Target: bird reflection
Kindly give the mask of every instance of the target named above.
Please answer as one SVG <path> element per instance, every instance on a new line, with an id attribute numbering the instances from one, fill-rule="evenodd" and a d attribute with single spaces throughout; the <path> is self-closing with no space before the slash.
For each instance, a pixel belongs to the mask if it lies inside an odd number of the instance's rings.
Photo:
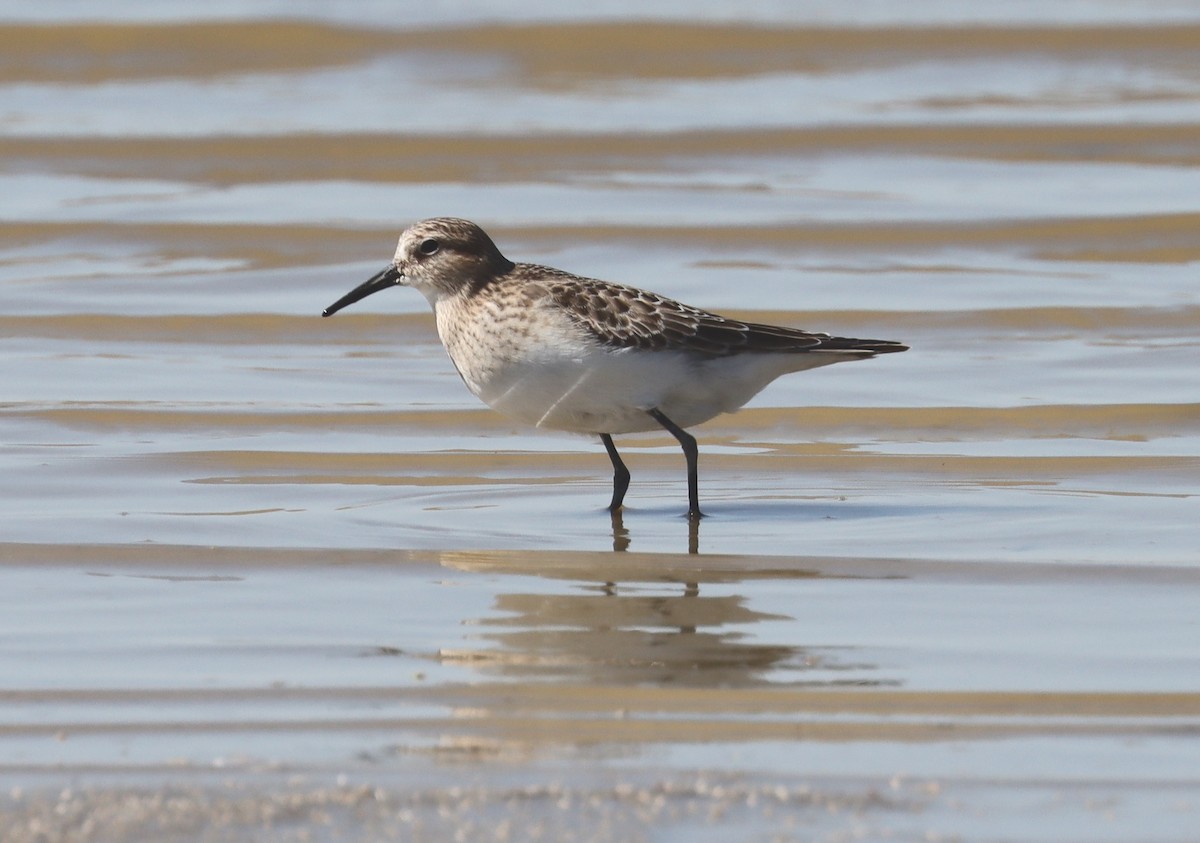
<path id="1" fill-rule="evenodd" d="M 631 542 L 630 530 L 624 526 L 623 512 L 620 508 L 611 512 L 612 531 L 613 539 L 612 545 L 614 553 L 624 553 L 629 549 Z M 688 554 L 695 555 L 699 553 L 699 529 L 700 519 L 694 518 L 688 518 Z M 685 587 L 685 594 L 694 596 L 699 591 L 699 584 L 694 582 L 686 582 Z M 604 581 L 604 592 L 610 595 L 615 594 L 617 584 L 613 581 Z"/>
<path id="2" fill-rule="evenodd" d="M 612 528 L 612 548 L 614 552 L 624 552 L 629 550 L 632 541 L 629 529 L 625 527 L 622 510 L 610 512 Z M 689 518 L 687 521 L 688 537 L 687 552 L 694 555 L 699 553 L 699 519 Z"/>
<path id="3" fill-rule="evenodd" d="M 624 526 L 622 510 L 618 509 L 611 512 L 612 530 L 613 539 L 612 544 L 612 548 L 614 552 L 625 552 L 629 548 L 631 541 L 629 530 Z"/>
<path id="4" fill-rule="evenodd" d="M 515 552 L 444 553 L 442 563 L 458 569 L 574 580 L 577 584 L 562 592 L 536 593 L 533 589 L 503 590 L 496 594 L 491 612 L 467 624 L 475 630 L 462 647 L 441 650 L 442 661 L 462 663 L 481 673 L 513 679 L 550 678 L 607 685 L 652 683 L 704 687 L 751 687 L 782 682 L 874 684 L 875 666 L 844 661 L 849 651 L 839 648 L 816 648 L 764 641 L 751 628 L 769 621 L 773 627 L 794 620 L 789 616 L 758 611 L 748 605 L 749 598 L 740 594 L 712 594 L 710 588 L 747 579 L 811 579 L 819 576 L 810 571 L 745 570 L 741 561 L 720 557 L 591 553 L 532 554 Z M 587 585 L 588 574 L 611 568 L 621 558 L 620 587 Z M 501 576 L 497 583 L 520 585 L 525 579 Z M 682 593 L 676 585 L 664 592 L 664 584 L 687 583 Z M 630 570 L 640 570 L 641 577 L 629 576 Z"/>

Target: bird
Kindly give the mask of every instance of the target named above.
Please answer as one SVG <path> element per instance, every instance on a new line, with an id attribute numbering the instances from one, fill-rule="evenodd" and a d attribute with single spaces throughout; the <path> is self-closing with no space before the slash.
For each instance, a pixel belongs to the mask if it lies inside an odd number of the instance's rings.
<path id="1" fill-rule="evenodd" d="M 372 294 L 401 285 L 421 292 L 433 309 L 439 338 L 467 388 L 490 407 L 517 421 L 541 428 L 598 436 L 613 467 L 613 493 L 608 509 L 615 516 L 622 510 L 631 475 L 612 439 L 618 434 L 664 430 L 677 439 L 686 459 L 689 519 L 701 519 L 698 489 L 698 445 L 687 429 L 723 413 L 735 412 L 780 375 L 909 349 L 901 342 L 840 337 L 725 317 L 642 289 L 578 275 L 547 266 L 509 261 L 480 226 L 462 218 L 438 217 L 415 222 L 402 232 L 392 262 L 323 310 L 325 318 Z"/>

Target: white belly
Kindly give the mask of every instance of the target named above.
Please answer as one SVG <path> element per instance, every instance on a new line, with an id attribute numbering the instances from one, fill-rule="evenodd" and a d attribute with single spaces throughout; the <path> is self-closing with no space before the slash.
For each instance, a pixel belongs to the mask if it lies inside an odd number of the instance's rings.
<path id="1" fill-rule="evenodd" d="M 512 418 L 537 427 L 589 434 L 637 432 L 662 429 L 645 411 L 656 408 L 681 427 L 691 427 L 726 412 L 736 411 L 779 375 L 849 359 L 838 354 L 746 354 L 712 358 L 688 352 L 609 348 L 598 344 L 554 310 L 527 309 L 518 320 L 509 312 L 487 314 L 487 319 L 465 318 L 446 302 L 435 305 L 440 337 L 468 388 L 492 408 Z"/>
<path id="2" fill-rule="evenodd" d="M 740 408 L 770 382 L 785 372 L 835 362 L 839 358 L 810 355 L 760 355 L 706 359 L 678 352 L 596 350 L 576 359 L 555 358 L 514 363 L 493 371 L 485 381 L 474 383 L 463 374 L 468 387 L 491 407 L 512 418 L 537 427 L 591 434 L 658 430 L 661 426 L 645 412 L 656 408 L 681 427 L 689 427 Z"/>

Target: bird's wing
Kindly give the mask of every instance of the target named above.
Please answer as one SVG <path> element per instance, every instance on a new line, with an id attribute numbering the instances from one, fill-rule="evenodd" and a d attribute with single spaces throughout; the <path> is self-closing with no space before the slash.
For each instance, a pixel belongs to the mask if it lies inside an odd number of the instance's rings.
<path id="1" fill-rule="evenodd" d="M 796 353 L 825 351 L 860 354 L 864 356 L 907 349 L 897 342 L 836 337 L 787 327 L 745 322 L 721 316 L 648 292 L 608 282 L 552 271 L 554 276 L 539 279 L 551 301 L 599 342 L 610 347 L 652 350 L 682 350 L 716 357 L 745 352 L 770 353 Z"/>

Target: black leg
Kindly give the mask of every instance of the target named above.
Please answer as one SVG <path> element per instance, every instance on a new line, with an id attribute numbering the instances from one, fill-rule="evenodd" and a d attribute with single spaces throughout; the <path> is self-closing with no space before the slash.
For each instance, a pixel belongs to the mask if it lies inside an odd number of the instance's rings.
<path id="1" fill-rule="evenodd" d="M 678 440 L 685 455 L 687 464 L 689 504 L 688 517 L 692 519 L 699 519 L 704 515 L 700 510 L 698 500 L 698 472 L 697 468 L 698 452 L 697 442 L 694 437 L 678 426 L 656 408 L 652 408 L 646 412 Z"/>
<path id="2" fill-rule="evenodd" d="M 613 486 L 613 496 L 609 508 L 609 512 L 617 512 L 622 506 L 624 497 L 630 482 L 630 473 L 621 458 L 613 442 L 610 434 L 603 433 L 599 435 L 612 463 L 614 471 Z"/>

